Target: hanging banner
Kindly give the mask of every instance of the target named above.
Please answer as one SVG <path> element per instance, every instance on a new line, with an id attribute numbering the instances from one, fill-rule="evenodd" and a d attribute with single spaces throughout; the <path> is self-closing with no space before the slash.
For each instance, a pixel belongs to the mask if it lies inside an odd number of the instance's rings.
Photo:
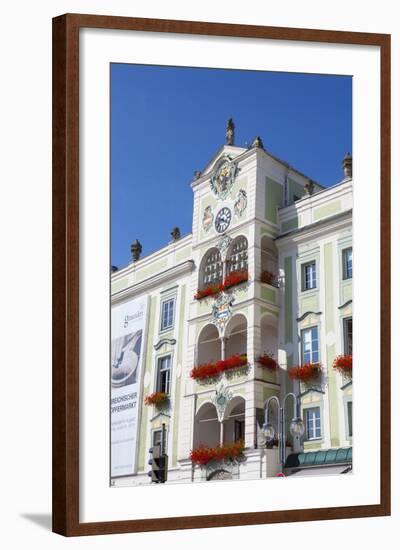
<path id="1" fill-rule="evenodd" d="M 134 474 L 136 466 L 136 451 L 138 428 L 138 410 L 140 402 L 140 385 L 144 352 L 147 305 L 147 296 L 113 307 L 111 313 L 111 436 L 111 477 L 115 477 Z"/>

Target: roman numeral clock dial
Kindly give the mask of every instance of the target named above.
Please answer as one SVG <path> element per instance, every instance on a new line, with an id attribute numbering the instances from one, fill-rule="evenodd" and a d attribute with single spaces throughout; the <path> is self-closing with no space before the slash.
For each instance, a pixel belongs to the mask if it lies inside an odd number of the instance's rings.
<path id="1" fill-rule="evenodd" d="M 222 233 L 227 230 L 230 224 L 232 215 L 230 209 L 226 207 L 223 207 L 218 213 L 215 220 L 215 228 L 218 233 Z"/>

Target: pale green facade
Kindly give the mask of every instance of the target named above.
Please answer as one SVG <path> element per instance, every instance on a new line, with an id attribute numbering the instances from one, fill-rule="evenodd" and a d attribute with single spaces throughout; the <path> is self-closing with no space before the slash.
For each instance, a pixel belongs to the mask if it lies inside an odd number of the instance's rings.
<path id="1" fill-rule="evenodd" d="M 259 477 L 263 468 L 271 475 L 280 468 L 272 448 L 266 469 L 260 466 L 265 458 L 262 428 L 267 400 L 291 390 L 298 395 L 301 415 L 306 425 L 306 432 L 301 441 L 291 443 L 304 451 L 352 445 L 352 395 L 351 380 L 345 380 L 332 367 L 335 357 L 343 353 L 349 345 L 349 321 L 352 317 L 352 278 L 343 275 L 352 241 L 351 217 L 352 181 L 348 178 L 334 187 L 325 190 L 317 184 L 312 195 L 307 192 L 308 178 L 292 169 L 261 148 L 243 148 L 225 145 L 192 184 L 194 195 L 193 230 L 191 234 L 171 242 L 160 251 L 130 264 L 112 274 L 112 308 L 140 296 L 149 296 L 140 399 L 140 420 L 137 439 L 137 470 L 134 475 L 113 482 L 118 485 L 143 484 L 150 483 L 147 476 L 149 451 L 163 425 L 166 431 L 169 481 L 188 482 L 212 478 L 213 473 L 193 469 L 189 458 L 191 450 L 202 444 L 213 446 L 244 440 L 247 461 L 236 470 L 228 470 L 223 474 L 232 478 L 251 479 Z M 292 380 L 288 375 L 288 369 L 303 363 L 309 335 L 313 335 L 312 344 L 315 362 L 321 363 L 322 375 L 315 384 L 307 385 Z M 214 378 L 196 380 L 190 375 L 193 368 L 239 355 L 247 354 L 247 365 Z M 229 273 L 248 272 L 248 280 L 209 297 L 196 299 L 196 293 L 217 276 L 224 282 Z M 229 168 L 236 163 L 237 171 L 228 190 L 216 191 L 211 185 L 224 161 Z M 144 406 L 144 397 L 162 389 L 167 389 L 169 400 L 164 407 Z M 273 356 L 279 367 L 268 371 L 258 360 L 267 353 Z M 173 319 L 168 329 L 163 329 L 167 301 L 173 303 Z M 219 232 L 217 224 L 223 208 L 231 216 L 227 228 Z M 169 379 L 165 382 L 160 368 L 163 358 L 169 358 Z M 223 410 L 218 408 L 215 397 L 224 393 L 227 397 Z M 306 266 L 307 277 L 316 279 L 305 289 Z M 228 305 L 220 304 L 221 299 L 228 299 Z"/>

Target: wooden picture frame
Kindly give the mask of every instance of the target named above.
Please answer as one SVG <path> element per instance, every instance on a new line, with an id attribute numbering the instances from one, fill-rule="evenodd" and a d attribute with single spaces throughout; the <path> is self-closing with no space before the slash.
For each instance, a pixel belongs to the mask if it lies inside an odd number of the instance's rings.
<path id="1" fill-rule="evenodd" d="M 66 536 L 71 536 L 212 527 L 378 516 L 390 515 L 390 256 L 390 35 L 353 32 L 286 28 L 199 22 L 162 20 L 74 14 L 67 14 L 53 19 L 53 531 Z M 375 505 L 304 509 L 179 517 L 81 523 L 79 518 L 79 265 L 79 31 L 83 28 L 95 28 L 227 37 L 244 37 L 248 38 L 376 46 L 380 48 L 381 76 L 380 88 L 381 94 L 381 236 L 381 276 L 380 303 L 381 307 L 380 422 L 380 503 Z"/>

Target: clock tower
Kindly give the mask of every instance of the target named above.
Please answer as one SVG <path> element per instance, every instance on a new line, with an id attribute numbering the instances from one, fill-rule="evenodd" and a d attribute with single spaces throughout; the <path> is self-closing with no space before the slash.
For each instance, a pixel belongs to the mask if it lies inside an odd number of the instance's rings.
<path id="1" fill-rule="evenodd" d="M 194 197 L 192 251 L 195 268 L 191 277 L 191 297 L 188 324 L 187 385 L 184 405 L 185 416 L 194 418 L 192 429 L 181 442 L 181 456 L 187 456 L 190 450 L 201 444 L 212 446 L 231 443 L 243 438 L 247 453 L 247 460 L 241 471 L 247 468 L 249 478 L 259 465 L 258 441 L 264 419 L 263 405 L 268 397 L 279 394 L 281 387 L 287 385 L 277 370 L 263 368 L 257 360 L 266 353 L 282 365 L 286 360 L 279 348 L 280 275 L 278 269 L 278 255 L 274 240 L 279 234 L 277 210 L 290 200 L 287 187 L 290 167 L 265 151 L 261 138 L 256 137 L 249 148 L 234 146 L 234 125 L 231 119 L 227 123 L 226 141 L 203 170 L 196 173 L 192 186 Z M 237 368 L 226 371 L 218 378 L 193 378 L 193 373 L 200 372 L 205 365 L 226 364 L 233 361 L 243 362 Z M 298 177 L 297 194 L 303 195 L 307 178 Z M 216 416 L 215 403 L 220 405 Z M 254 449 L 254 465 L 251 459 Z"/>

